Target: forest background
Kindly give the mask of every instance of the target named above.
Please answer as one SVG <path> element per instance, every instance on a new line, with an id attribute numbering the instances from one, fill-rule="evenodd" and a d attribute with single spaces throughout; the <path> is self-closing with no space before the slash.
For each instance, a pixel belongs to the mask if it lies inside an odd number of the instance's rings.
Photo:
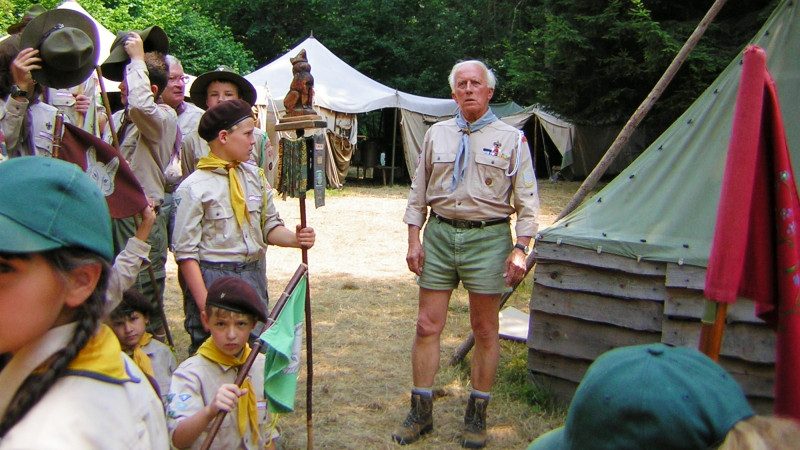
<path id="1" fill-rule="evenodd" d="M 709 0 L 263 0 L 196 0 L 188 3 L 171 0 L 79 0 L 82 6 L 112 32 L 162 26 L 171 38 L 171 53 L 181 59 L 186 73 L 198 75 L 224 63 L 244 75 L 273 60 L 312 34 L 343 60 L 366 75 L 389 86 L 418 95 L 445 98 L 450 97 L 446 79 L 451 66 L 460 59 L 480 58 L 496 71 L 499 83 L 493 101 L 514 101 L 523 106 L 535 104 L 574 123 L 596 125 L 623 124 L 649 92 L 713 2 Z M 645 123 L 654 137 L 666 128 L 710 83 L 767 19 L 778 0 L 728 0 Z M 19 19 L 31 0 L 0 0 L 0 25 L 3 29 Z M 54 8 L 63 0 L 40 0 L 45 8 Z"/>

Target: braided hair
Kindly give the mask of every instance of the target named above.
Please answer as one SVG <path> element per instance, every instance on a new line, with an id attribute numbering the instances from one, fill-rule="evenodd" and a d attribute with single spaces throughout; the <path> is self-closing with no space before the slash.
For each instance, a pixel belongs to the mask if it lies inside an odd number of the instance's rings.
<path id="1" fill-rule="evenodd" d="M 87 300 L 75 309 L 74 321 L 78 323 L 74 333 L 68 344 L 53 355 L 46 370 L 30 374 L 14 395 L 5 414 L 0 421 L 0 437 L 4 435 L 26 415 L 46 393 L 66 372 L 68 366 L 85 346 L 95 332 L 103 314 L 105 295 L 110 269 L 109 263 L 96 253 L 83 249 L 72 247 L 63 247 L 58 249 L 41 253 L 42 257 L 64 278 L 73 270 L 79 267 L 91 264 L 101 264 L 102 270 L 96 287 Z M 18 254 L 14 255 L 4 254 L 7 259 L 20 258 L 30 258 L 31 254 Z"/>

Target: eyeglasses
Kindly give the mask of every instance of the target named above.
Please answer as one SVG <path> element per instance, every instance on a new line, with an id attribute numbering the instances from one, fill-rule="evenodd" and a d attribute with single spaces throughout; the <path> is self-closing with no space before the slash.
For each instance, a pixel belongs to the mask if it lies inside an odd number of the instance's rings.
<path id="1" fill-rule="evenodd" d="M 169 77 L 169 82 L 171 83 L 175 83 L 181 80 L 184 84 L 188 82 L 190 78 L 189 77 L 188 75 L 180 75 L 182 76 L 177 76 Z"/>

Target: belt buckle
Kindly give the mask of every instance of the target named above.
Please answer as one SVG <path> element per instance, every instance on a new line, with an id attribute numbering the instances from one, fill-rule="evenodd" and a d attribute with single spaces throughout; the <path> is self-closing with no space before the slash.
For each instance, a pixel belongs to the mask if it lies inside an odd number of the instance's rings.
<path id="1" fill-rule="evenodd" d="M 454 227 L 459 228 L 471 228 L 471 221 L 467 220 L 459 219 L 454 219 Z"/>

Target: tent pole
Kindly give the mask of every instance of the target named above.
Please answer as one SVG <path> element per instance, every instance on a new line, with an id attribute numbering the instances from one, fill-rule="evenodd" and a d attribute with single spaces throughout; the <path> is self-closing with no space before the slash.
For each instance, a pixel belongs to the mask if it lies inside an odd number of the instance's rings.
<path id="1" fill-rule="evenodd" d="M 395 159 L 396 143 L 397 121 L 397 114 L 398 108 L 394 108 L 393 136 L 392 147 L 392 153 L 390 169 L 390 187 L 393 187 L 394 175 L 394 171 L 395 167 L 394 165 Z"/>
<path id="2" fill-rule="evenodd" d="M 649 112 L 658 99 L 674 77 L 677 72 L 724 4 L 727 0 L 716 0 L 671 63 L 660 79 L 642 103 L 633 114 L 618 135 L 601 160 L 585 180 L 568 204 L 555 220 L 558 221 L 576 209 L 588 195 L 595 186 L 622 148 L 628 141 L 633 131 Z"/>

